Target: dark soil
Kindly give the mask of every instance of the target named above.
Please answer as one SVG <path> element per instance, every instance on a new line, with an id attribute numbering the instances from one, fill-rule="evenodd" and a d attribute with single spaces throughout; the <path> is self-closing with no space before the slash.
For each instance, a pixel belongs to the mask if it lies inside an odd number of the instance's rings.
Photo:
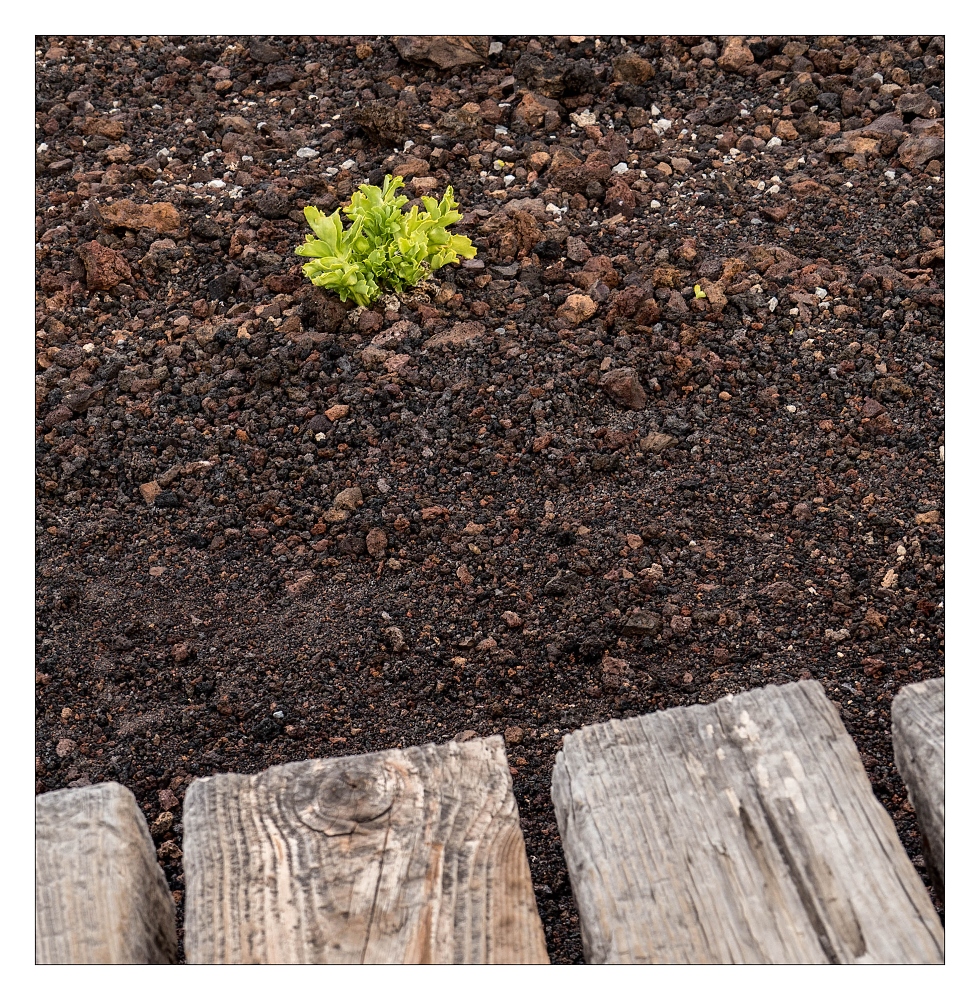
<path id="1" fill-rule="evenodd" d="M 505 731 L 537 897 L 553 962 L 582 961 L 577 922 L 550 800 L 550 771 L 563 734 L 586 723 L 718 699 L 726 693 L 813 677 L 822 683 L 857 744 L 873 787 L 927 884 L 915 818 L 891 755 L 889 703 L 901 685 L 943 674 L 943 38 L 701 38 L 497 38 L 483 65 L 440 70 L 401 59 L 391 38 L 269 38 L 37 38 L 37 791 L 116 779 L 132 789 L 151 822 L 176 899 L 181 899 L 180 800 L 194 776 Z M 412 197 L 453 184 L 478 261 L 443 269 L 418 293 L 354 311 L 304 281 L 292 249 L 304 239 L 303 206 L 335 207 L 389 171 L 404 174 Z"/>

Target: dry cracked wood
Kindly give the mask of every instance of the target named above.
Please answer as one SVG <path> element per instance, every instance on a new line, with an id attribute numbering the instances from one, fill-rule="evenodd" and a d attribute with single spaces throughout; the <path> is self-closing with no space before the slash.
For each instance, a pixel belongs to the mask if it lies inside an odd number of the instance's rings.
<path id="1" fill-rule="evenodd" d="M 162 964 L 176 961 L 177 944 L 174 904 L 161 868 L 144 817 L 131 791 L 114 782 L 48 792 L 36 798 L 36 961 L 40 964 Z"/>
<path id="2" fill-rule="evenodd" d="M 566 737 L 554 768 L 552 792 L 580 921 L 586 960 L 592 963 L 942 963 L 944 930 L 884 808 L 876 801 L 854 746 L 818 683 L 808 681 L 746 692 L 710 705 L 676 709 L 587 727 Z"/>
<path id="3" fill-rule="evenodd" d="M 944 891 L 944 677 L 905 686 L 894 699 L 892 705 L 892 732 L 896 763 L 908 790 L 909 798 L 915 809 L 923 844 L 923 852 L 940 897 Z"/>
<path id="4" fill-rule="evenodd" d="M 502 739 L 498 736 L 480 740 L 286 764 L 253 776 L 226 774 L 194 781 L 187 792 L 183 817 L 186 902 L 185 949 L 190 963 L 544 963 L 548 961 Z"/>

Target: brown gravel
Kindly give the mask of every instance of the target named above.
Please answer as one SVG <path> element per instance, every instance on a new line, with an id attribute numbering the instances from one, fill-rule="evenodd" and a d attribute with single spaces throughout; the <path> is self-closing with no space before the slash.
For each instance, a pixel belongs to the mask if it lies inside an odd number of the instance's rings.
<path id="1" fill-rule="evenodd" d="M 705 701 L 758 685 L 816 677 L 834 699 L 910 855 L 927 882 L 915 819 L 891 757 L 889 703 L 901 685 L 943 674 L 944 40 L 940 37 L 677 37 L 426 39 L 419 38 L 37 38 L 37 791 L 113 779 L 130 786 L 153 824 L 163 866 L 180 900 L 181 797 L 195 775 L 504 732 L 552 961 L 582 961 L 577 922 L 550 801 L 550 770 L 563 733 L 594 721 Z M 291 249 L 303 239 L 305 204 L 331 209 L 398 166 L 413 197 L 454 186 L 478 260 L 445 269 L 414 293 L 356 311 L 304 283 Z"/>

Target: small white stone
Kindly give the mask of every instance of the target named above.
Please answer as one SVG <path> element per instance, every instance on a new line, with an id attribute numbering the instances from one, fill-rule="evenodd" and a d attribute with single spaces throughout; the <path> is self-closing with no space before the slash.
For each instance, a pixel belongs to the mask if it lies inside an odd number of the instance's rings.
<path id="1" fill-rule="evenodd" d="M 782 140 L 777 136 L 773 136 L 767 143 L 767 148 L 773 148 L 778 147 L 782 145 Z"/>
<path id="2" fill-rule="evenodd" d="M 214 189 L 223 189 L 226 185 L 224 181 L 220 179 L 213 179 L 207 183 L 207 187 Z"/>
<path id="3" fill-rule="evenodd" d="M 821 287 L 817 287 L 815 290 L 815 295 L 819 298 L 825 298 L 828 294 L 827 290 Z"/>
<path id="4" fill-rule="evenodd" d="M 612 172 L 619 174 L 622 174 L 628 171 L 629 167 L 625 162 L 619 162 L 612 168 Z"/>
<path id="5" fill-rule="evenodd" d="M 660 108 L 653 103 L 650 108 L 651 115 L 656 117 L 660 116 L 662 112 Z"/>
<path id="6" fill-rule="evenodd" d="M 656 199 L 653 199 L 650 204 L 650 209 L 659 209 L 661 206 L 661 202 Z"/>
<path id="7" fill-rule="evenodd" d="M 769 299 L 768 303 L 768 307 L 771 313 L 775 311 L 778 306 L 778 299 L 774 296 Z"/>
<path id="8" fill-rule="evenodd" d="M 506 174 L 503 179 L 506 187 L 513 183 L 515 179 L 516 179 L 514 175 Z"/>
<path id="9" fill-rule="evenodd" d="M 318 150 L 308 147 L 302 147 L 296 151 L 296 156 L 300 158 L 307 159 L 315 158 L 319 156 Z"/>
<path id="10" fill-rule="evenodd" d="M 499 41 L 495 41 L 490 43 L 488 51 L 490 55 L 496 55 L 503 51 L 503 44 Z"/>
<path id="11" fill-rule="evenodd" d="M 896 175 L 896 171 L 890 169 L 884 171 L 884 175 L 887 179 L 891 180 L 895 179 Z"/>
<path id="12" fill-rule="evenodd" d="M 341 164 L 341 168 L 347 170 L 353 169 L 356 165 L 356 161 L 353 159 L 347 159 Z"/>
<path id="13" fill-rule="evenodd" d="M 790 404 L 786 406 L 786 410 L 790 413 L 795 413 L 797 409 L 795 405 Z"/>

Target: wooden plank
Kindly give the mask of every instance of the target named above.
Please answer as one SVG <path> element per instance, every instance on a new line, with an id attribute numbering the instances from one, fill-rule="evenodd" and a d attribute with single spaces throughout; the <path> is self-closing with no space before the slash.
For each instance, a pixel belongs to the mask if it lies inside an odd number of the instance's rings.
<path id="1" fill-rule="evenodd" d="M 190 963 L 546 963 L 548 959 L 502 739 L 496 736 L 467 742 L 285 764 L 253 776 L 227 774 L 194 781 L 187 792 L 183 814 L 186 905 L 185 950 Z"/>
<path id="2" fill-rule="evenodd" d="M 586 960 L 591 963 L 942 963 L 945 943 L 941 924 L 885 810 L 875 799 L 856 750 L 819 684 L 808 681 L 750 691 L 709 705 L 677 709 L 591 726 L 566 736 L 554 767 L 552 793 L 580 921 Z"/>
<path id="3" fill-rule="evenodd" d="M 36 963 L 41 964 L 162 964 L 176 962 L 177 944 L 174 903 L 142 813 L 132 793 L 120 784 L 114 782 L 44 793 L 36 798 Z"/>
<path id="4" fill-rule="evenodd" d="M 915 809 L 926 861 L 938 892 L 942 898 L 944 891 L 944 677 L 905 686 L 892 702 L 892 732 L 896 764 L 907 788 L 910 801 Z"/>

